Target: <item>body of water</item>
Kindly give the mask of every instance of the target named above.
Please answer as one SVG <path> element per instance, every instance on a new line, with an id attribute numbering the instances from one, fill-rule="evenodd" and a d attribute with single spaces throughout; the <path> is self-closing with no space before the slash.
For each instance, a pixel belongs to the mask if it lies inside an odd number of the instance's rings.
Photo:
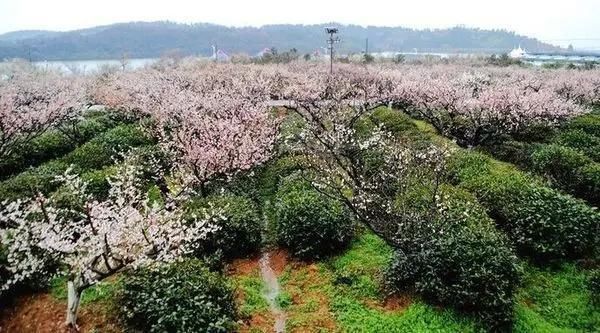
<path id="1" fill-rule="evenodd" d="M 34 62 L 33 65 L 41 69 L 52 70 L 58 70 L 65 73 L 74 73 L 79 74 L 96 73 L 106 68 L 117 68 L 122 69 L 123 63 L 121 60 L 114 59 L 110 60 L 86 60 L 64 61 L 42 61 Z M 134 59 L 127 59 L 124 64 L 126 69 L 129 70 L 141 68 L 145 66 L 151 65 L 159 60 L 158 58 L 138 58 Z"/>

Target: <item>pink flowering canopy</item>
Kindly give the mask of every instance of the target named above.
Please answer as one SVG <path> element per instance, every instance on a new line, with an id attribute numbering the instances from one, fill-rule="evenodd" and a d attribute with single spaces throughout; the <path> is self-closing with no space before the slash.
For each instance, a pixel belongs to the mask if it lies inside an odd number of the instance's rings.
<path id="1" fill-rule="evenodd" d="M 67 120 L 79 116 L 85 104 L 85 85 L 81 78 L 72 77 L 68 78 L 49 73 L 45 74 L 27 73 L 16 76 L 8 81 L 0 82 L 0 158 L 10 155 L 19 143 L 28 141 L 47 130 L 62 123 Z"/>

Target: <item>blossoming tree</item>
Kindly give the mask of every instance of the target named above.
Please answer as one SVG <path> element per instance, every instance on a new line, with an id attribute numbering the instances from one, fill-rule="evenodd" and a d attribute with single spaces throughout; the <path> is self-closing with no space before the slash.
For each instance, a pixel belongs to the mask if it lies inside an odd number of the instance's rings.
<path id="1" fill-rule="evenodd" d="M 176 70 L 166 72 L 154 71 L 127 74 L 113 82 L 115 94 L 104 91 L 101 95 L 114 107 L 121 108 L 150 119 L 147 128 L 160 142 L 161 146 L 182 169 L 180 173 L 193 175 L 195 185 L 202 189 L 207 181 L 217 178 L 226 178 L 237 172 L 247 170 L 269 159 L 278 131 L 278 118 L 269 112 L 267 88 L 263 80 L 263 74 L 253 69 L 236 68 L 227 66 L 217 66 L 192 70 L 191 72 Z"/>
<path id="2" fill-rule="evenodd" d="M 0 159 L 10 155 L 20 143 L 28 142 L 48 129 L 78 116 L 82 110 L 85 103 L 85 89 L 79 78 L 66 78 L 51 74 L 30 74 L 18 75 L 6 82 L 0 82 Z"/>
<path id="3" fill-rule="evenodd" d="M 109 179 L 111 187 L 108 199 L 104 201 L 94 200 L 86 190 L 87 184 L 69 171 L 56 179 L 64 184 L 70 200 L 67 206 L 52 198 L 40 195 L 30 200 L 7 203 L 0 214 L 0 240 L 8 251 L 8 268 L 14 275 L 2 288 L 6 288 L 44 270 L 49 261 L 59 263 L 59 267 L 68 278 L 68 303 L 66 324 L 72 329 L 77 330 L 76 321 L 80 298 L 83 291 L 92 285 L 127 268 L 149 265 L 155 262 L 171 262 L 192 251 L 195 244 L 217 230 L 216 223 L 222 217 L 218 210 L 205 210 L 203 216 L 196 216 L 193 223 L 185 222 L 180 202 L 186 196 L 167 197 L 164 206 L 150 200 L 140 185 L 141 168 L 129 158 L 123 164 L 115 176 Z"/>

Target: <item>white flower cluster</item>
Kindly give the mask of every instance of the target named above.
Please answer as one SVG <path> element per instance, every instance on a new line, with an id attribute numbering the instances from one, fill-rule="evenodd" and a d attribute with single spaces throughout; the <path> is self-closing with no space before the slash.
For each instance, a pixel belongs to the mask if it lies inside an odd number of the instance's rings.
<path id="1" fill-rule="evenodd" d="M 141 168 L 126 161 L 120 167 L 116 175 L 109 179 L 111 187 L 108 199 L 104 201 L 93 200 L 86 192 L 87 184 L 69 170 L 57 178 L 74 197 L 81 198 L 81 208 L 66 208 L 41 195 L 32 200 L 5 203 L 0 215 L 0 223 L 3 227 L 0 231 L 0 239 L 8 252 L 8 269 L 13 275 L 2 288 L 3 290 L 44 270 L 49 260 L 58 260 L 65 269 L 65 274 L 78 277 L 81 289 L 126 268 L 146 265 L 156 262 L 171 262 L 192 251 L 199 242 L 218 230 L 218 221 L 224 218 L 222 212 L 213 208 L 206 209 L 201 216 L 196 216 L 192 222 L 185 222 L 182 208 L 177 199 L 168 197 L 164 206 L 151 202 L 140 186 Z"/>

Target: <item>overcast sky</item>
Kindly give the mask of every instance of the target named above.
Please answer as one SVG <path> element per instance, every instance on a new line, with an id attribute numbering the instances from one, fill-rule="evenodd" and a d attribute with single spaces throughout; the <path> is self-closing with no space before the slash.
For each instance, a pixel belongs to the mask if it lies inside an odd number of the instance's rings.
<path id="1" fill-rule="evenodd" d="M 415 0 L 411 1 L 395 0 L 384 1 L 380 0 L 300 0 L 294 1 L 272 0 L 162 0 L 0 0 L 0 33 L 17 30 L 32 29 L 69 30 L 119 22 L 167 20 L 186 23 L 205 22 L 234 26 L 256 26 L 278 23 L 299 23 L 304 24 L 334 22 L 368 25 L 403 26 L 417 28 L 443 28 L 459 25 L 484 28 L 503 28 L 565 46 L 567 43 L 600 49 L 600 0 L 576 0 L 562 1 L 540 0 Z"/>

